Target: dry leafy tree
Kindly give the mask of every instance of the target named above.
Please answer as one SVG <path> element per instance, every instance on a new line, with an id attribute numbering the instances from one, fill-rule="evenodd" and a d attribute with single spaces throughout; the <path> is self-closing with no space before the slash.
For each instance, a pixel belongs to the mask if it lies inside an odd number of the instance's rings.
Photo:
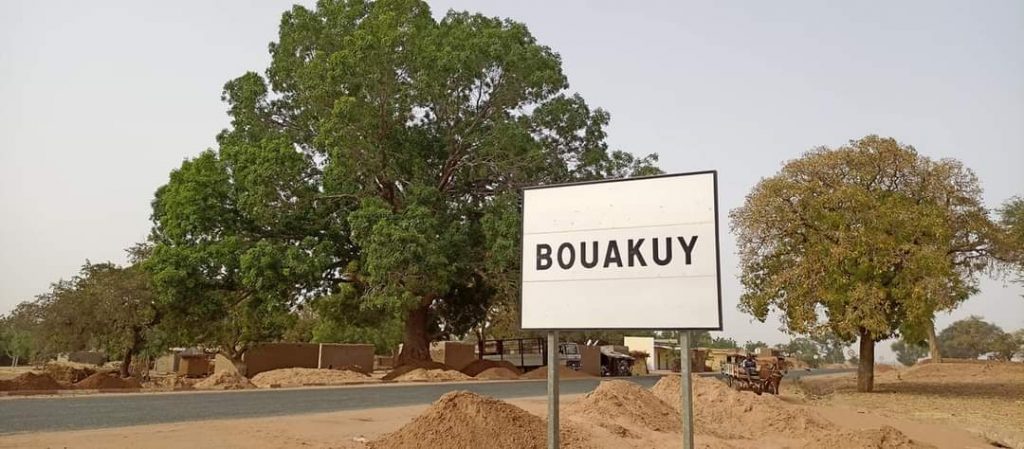
<path id="1" fill-rule="evenodd" d="M 1004 203 L 999 211 L 1000 221 L 1003 231 L 998 247 L 998 258 L 1007 265 L 1010 271 L 1017 271 L 1018 281 L 1024 283 L 1024 197 L 1014 197 Z"/>
<path id="2" fill-rule="evenodd" d="M 830 331 L 846 341 L 860 340 L 858 391 L 873 390 L 874 343 L 900 333 L 912 333 L 930 327 L 935 311 L 952 309 L 976 290 L 977 274 L 987 266 L 994 226 L 981 202 L 981 189 L 974 174 L 956 160 L 932 160 L 893 139 L 871 135 L 836 149 L 821 147 L 785 164 L 780 172 L 759 182 L 746 198 L 744 205 L 730 212 L 734 231 L 738 238 L 742 283 L 745 289 L 739 308 L 763 321 L 772 310 L 778 310 L 787 328 L 796 334 Z"/>

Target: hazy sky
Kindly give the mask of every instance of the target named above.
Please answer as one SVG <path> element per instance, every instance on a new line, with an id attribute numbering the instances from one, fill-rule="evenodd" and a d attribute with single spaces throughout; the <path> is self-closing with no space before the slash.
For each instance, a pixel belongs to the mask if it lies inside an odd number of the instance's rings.
<path id="1" fill-rule="evenodd" d="M 929 156 L 958 158 L 979 175 L 989 207 L 1024 191 L 1024 2 L 1007 0 L 979 2 L 761 2 L 643 3 L 600 1 L 430 2 L 437 16 L 451 8 L 507 17 L 526 23 L 539 41 L 560 52 L 572 89 L 613 115 L 608 137 L 614 147 L 638 153 L 658 152 L 666 172 L 719 169 L 722 220 L 760 178 L 774 174 L 784 162 L 819 144 L 833 146 L 873 133 L 895 137 Z M 51 281 L 74 274 L 85 260 L 125 262 L 123 249 L 147 236 L 152 193 L 182 161 L 215 144 L 214 135 L 228 123 L 220 97 L 224 82 L 248 70 L 262 71 L 268 63 L 267 43 L 275 39 L 280 14 L 292 4 L 288 1 L 36 2 L 14 0 L 0 5 L 0 314 L 46 290 Z M 951 314 L 938 317 L 940 329 L 954 320 L 977 313 L 1007 329 L 1024 328 L 1024 287 L 986 278 L 981 292 Z M 735 309 L 739 292 L 733 236 L 722 232 L 726 334 L 739 339 L 785 340 L 777 322 L 755 323 Z"/>

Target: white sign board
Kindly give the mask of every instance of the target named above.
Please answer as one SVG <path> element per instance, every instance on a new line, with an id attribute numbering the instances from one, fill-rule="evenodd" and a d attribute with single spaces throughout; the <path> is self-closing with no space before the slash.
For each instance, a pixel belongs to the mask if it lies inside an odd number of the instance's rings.
<path id="1" fill-rule="evenodd" d="M 717 172 L 705 172 L 528 188 L 523 191 L 521 318 L 521 328 L 556 330 L 585 329 L 697 329 L 718 330 L 722 329 L 718 237 Z"/>

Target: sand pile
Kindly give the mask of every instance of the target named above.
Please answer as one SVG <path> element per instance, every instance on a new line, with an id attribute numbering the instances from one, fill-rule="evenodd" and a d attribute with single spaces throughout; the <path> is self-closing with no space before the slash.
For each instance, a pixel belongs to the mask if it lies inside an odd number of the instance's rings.
<path id="1" fill-rule="evenodd" d="M 590 378 L 595 376 L 582 371 L 577 371 L 564 366 L 559 366 L 559 378 Z M 547 366 L 542 366 L 526 373 L 521 376 L 522 379 L 546 379 L 548 370 Z"/>
<path id="2" fill-rule="evenodd" d="M 520 374 L 520 371 L 517 366 L 508 361 L 498 361 L 479 359 L 472 362 L 460 370 L 462 373 L 475 377 L 484 371 L 493 368 L 502 367 Z"/>
<path id="3" fill-rule="evenodd" d="M 442 370 L 451 370 L 451 368 L 442 363 L 431 361 L 410 361 L 396 367 L 384 376 L 383 375 L 382 380 L 394 380 L 403 375 L 411 371 L 421 368 L 427 370 L 439 369 Z"/>
<path id="4" fill-rule="evenodd" d="M 346 370 L 302 368 L 287 368 L 263 372 L 258 374 L 251 379 L 252 383 L 261 388 L 268 388 L 273 385 L 286 386 L 319 385 L 337 385 L 367 381 L 371 378 L 364 373 Z"/>
<path id="5" fill-rule="evenodd" d="M 123 379 L 112 373 L 97 372 L 74 384 L 75 389 L 137 389 L 141 388 L 141 384 L 134 378 Z"/>
<path id="6" fill-rule="evenodd" d="M 444 381 L 471 380 L 472 378 L 459 371 L 453 370 L 416 368 L 401 375 L 394 379 L 401 382 L 416 381 Z"/>
<path id="7" fill-rule="evenodd" d="M 223 371 L 209 376 L 193 385 L 195 389 L 216 389 L 229 390 L 240 389 L 257 388 L 248 379 L 241 375 L 230 371 Z"/>
<path id="8" fill-rule="evenodd" d="M 753 429 L 755 436 L 758 432 L 771 431 L 800 434 L 807 432 L 834 430 L 834 425 L 801 408 L 792 406 L 773 395 L 756 395 L 751 392 L 735 391 L 722 381 L 701 377 L 693 377 L 693 393 L 695 426 L 713 435 L 724 438 L 735 438 L 737 434 L 733 429 Z M 678 411 L 681 403 L 679 376 L 665 376 L 652 389 L 653 394 Z"/>
<path id="9" fill-rule="evenodd" d="M 499 366 L 487 369 L 474 376 L 476 379 L 491 380 L 512 380 L 517 379 L 521 376 L 517 371 L 504 367 Z"/>
<path id="10" fill-rule="evenodd" d="M 55 390 L 68 388 L 55 380 L 48 374 L 38 374 L 31 372 L 27 372 L 9 380 L 0 380 L 0 391 L 32 391 Z"/>
<path id="11" fill-rule="evenodd" d="M 100 368 L 92 365 L 70 362 L 50 362 L 45 365 L 43 369 L 45 373 L 50 375 L 54 380 L 68 384 L 74 384 L 98 372 L 111 372 L 115 370 L 108 368 Z"/>
<path id="12" fill-rule="evenodd" d="M 373 449 L 429 449 L 452 448 L 525 449 L 546 449 L 546 426 L 544 420 L 520 408 L 496 399 L 464 391 L 457 391 L 445 394 L 411 422 L 398 430 L 370 443 L 369 447 Z M 563 448 L 584 448 L 589 447 L 578 432 L 562 430 Z"/>
<path id="13" fill-rule="evenodd" d="M 646 429 L 664 432 L 679 432 L 681 428 L 681 419 L 677 411 L 649 391 L 632 382 L 622 380 L 602 381 L 597 388 L 572 404 L 567 408 L 568 416 L 577 418 L 581 421 L 597 422 L 606 428 L 614 427 L 620 434 L 624 433 L 618 428 Z"/>
<path id="14" fill-rule="evenodd" d="M 829 447 L 835 449 L 858 448 L 903 449 L 931 447 L 914 442 L 897 430 L 890 427 L 853 432 L 844 429 L 818 416 L 806 408 L 788 403 L 773 395 L 756 395 L 750 392 L 735 391 L 719 380 L 700 377 L 693 377 L 694 425 L 696 434 L 712 436 L 727 441 L 784 441 L 807 447 Z M 679 376 L 665 376 L 652 389 L 652 393 L 677 411 L 681 404 Z"/>

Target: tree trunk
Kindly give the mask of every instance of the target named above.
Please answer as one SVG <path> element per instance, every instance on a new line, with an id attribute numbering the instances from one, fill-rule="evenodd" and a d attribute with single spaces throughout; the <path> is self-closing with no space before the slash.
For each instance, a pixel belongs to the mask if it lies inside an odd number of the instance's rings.
<path id="1" fill-rule="evenodd" d="M 942 363 L 941 354 L 934 328 L 934 317 L 927 323 L 926 330 L 929 347 L 930 358 L 932 363 Z"/>
<path id="2" fill-rule="evenodd" d="M 122 378 L 126 378 L 130 376 L 130 365 L 132 361 L 132 350 L 133 349 L 129 348 L 125 350 L 120 369 L 120 375 Z"/>
<path id="3" fill-rule="evenodd" d="M 403 340 L 403 346 L 396 365 L 398 366 L 415 361 L 425 361 L 430 360 L 428 327 L 429 323 L 429 303 L 410 310 L 405 320 Z"/>
<path id="4" fill-rule="evenodd" d="M 120 369 L 120 374 L 122 378 L 130 377 L 131 373 L 130 368 L 133 359 L 133 355 L 141 350 L 143 341 L 142 336 L 142 329 L 135 327 L 131 327 L 131 344 L 125 351 Z"/>
<path id="5" fill-rule="evenodd" d="M 860 328 L 859 332 L 860 343 L 859 348 L 860 350 L 859 357 L 857 387 L 858 392 L 873 392 L 874 362 L 874 356 L 875 342 L 869 332 L 865 328 Z"/>

